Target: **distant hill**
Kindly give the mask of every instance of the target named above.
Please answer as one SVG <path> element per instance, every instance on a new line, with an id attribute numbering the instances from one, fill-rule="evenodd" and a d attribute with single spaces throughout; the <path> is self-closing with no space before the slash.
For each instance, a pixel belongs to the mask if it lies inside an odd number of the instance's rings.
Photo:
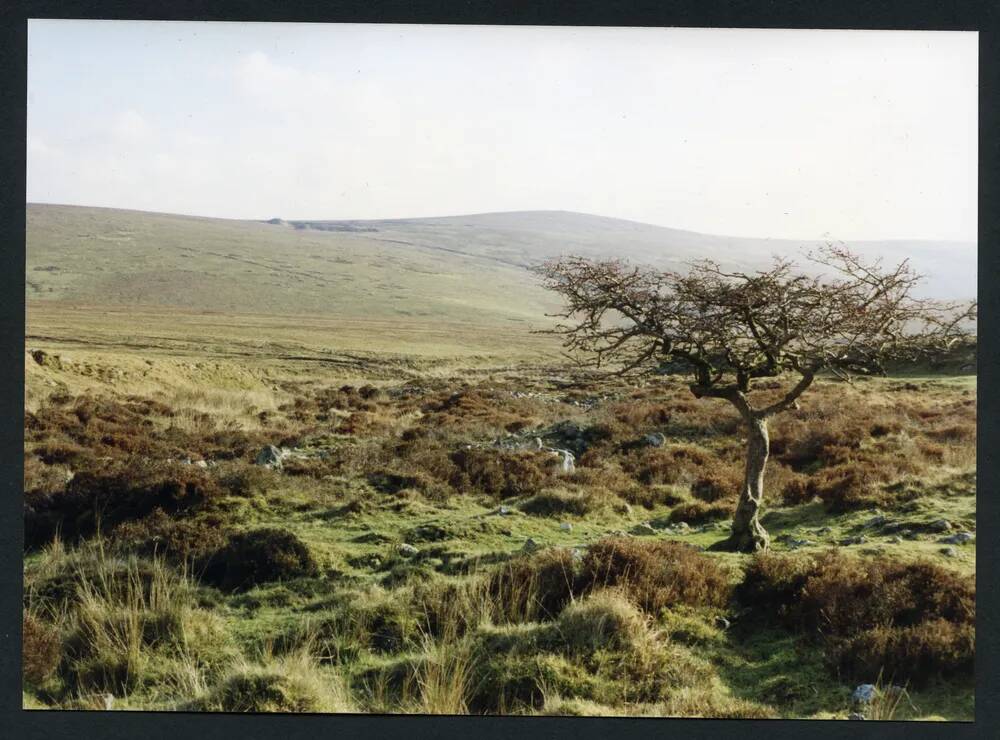
<path id="1" fill-rule="evenodd" d="M 798 256 L 827 243 L 820 240 L 789 240 L 711 235 L 613 218 L 563 211 L 523 211 L 429 218 L 382 220 L 318 221 L 297 220 L 280 222 L 290 228 L 339 232 L 366 233 L 374 239 L 396 239 L 409 244 L 495 259 L 526 267 L 552 256 L 569 253 L 597 257 L 622 256 L 638 263 L 678 267 L 692 260 L 710 258 L 731 266 L 751 269 L 764 264 L 774 255 Z M 909 258 L 912 266 L 927 278 L 921 292 L 926 296 L 974 298 L 976 275 L 976 246 L 968 243 L 909 239 L 853 242 L 848 245 L 862 254 L 895 263 Z"/>
<path id="2" fill-rule="evenodd" d="M 54 300 L 97 304 L 180 307 L 208 311 L 420 320 L 456 320 L 503 325 L 540 323 L 556 305 L 525 268 L 555 255 L 622 256 L 638 263 L 672 267 L 707 256 L 728 265 L 751 269 L 775 254 L 796 254 L 819 243 L 714 236 L 591 215 L 556 211 L 492 213 L 450 217 L 362 221 L 228 220 L 76 206 L 29 204 L 27 208 L 26 296 L 29 301 Z M 852 243 L 852 247 L 870 256 L 880 255 L 893 262 L 909 256 L 915 268 L 929 277 L 923 293 L 935 297 L 972 297 L 975 293 L 975 246 L 942 242 L 884 241 Z"/>

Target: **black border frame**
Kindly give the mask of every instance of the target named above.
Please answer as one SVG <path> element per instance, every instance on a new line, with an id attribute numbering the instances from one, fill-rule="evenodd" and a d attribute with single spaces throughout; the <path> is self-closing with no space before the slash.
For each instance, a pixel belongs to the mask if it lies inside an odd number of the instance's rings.
<path id="1" fill-rule="evenodd" d="M 353 736 L 371 733 L 378 737 L 464 737 L 473 732 L 482 740 L 512 736 L 599 738 L 627 733 L 631 738 L 679 735 L 691 740 L 764 734 L 779 738 L 813 737 L 950 738 L 1000 737 L 1000 680 L 998 612 L 997 575 L 998 537 L 977 538 L 977 630 L 976 719 L 974 723 L 846 723 L 837 721 L 522 717 L 434 717 L 414 715 L 210 715 L 156 712 L 117 713 L 21 710 L 20 607 L 22 584 L 22 511 L 24 327 L 24 248 L 27 34 L 27 18 L 418 23 L 532 25 L 572 25 L 931 30 L 979 31 L 980 55 L 979 122 L 979 394 L 977 529 L 987 534 L 998 528 L 1000 480 L 996 471 L 998 342 L 996 277 L 1000 276 L 1000 194 L 998 188 L 1000 102 L 1000 3 L 995 0 L 793 0 L 597 0 L 517 2 L 462 0 L 427 0 L 419 5 L 411 0 L 214 0 L 16 0 L 0 5 L 0 182 L 0 453 L 0 631 L 5 648 L 0 654 L 0 733 L 13 738 L 245 737 L 312 738 L 318 733 Z"/>

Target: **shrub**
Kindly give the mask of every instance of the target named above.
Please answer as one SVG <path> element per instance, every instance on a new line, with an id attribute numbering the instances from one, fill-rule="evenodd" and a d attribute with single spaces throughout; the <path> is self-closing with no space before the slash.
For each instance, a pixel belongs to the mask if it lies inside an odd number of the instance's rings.
<path id="1" fill-rule="evenodd" d="M 225 546 L 210 557 L 203 574 L 203 579 L 225 590 L 243 590 L 258 584 L 318 574 L 318 566 L 308 547 L 291 531 L 278 528 L 261 528 L 232 535 Z"/>
<path id="2" fill-rule="evenodd" d="M 217 495 L 220 489 L 214 479 L 197 467 L 175 464 L 133 464 L 104 473 L 86 471 L 78 473 L 67 485 L 66 490 L 47 496 L 39 495 L 25 498 L 25 537 L 27 546 L 37 546 L 51 539 L 58 530 L 65 538 L 77 538 L 93 534 L 99 525 L 109 528 L 126 521 L 141 519 L 158 509 L 171 514 L 195 509 Z"/>
<path id="3" fill-rule="evenodd" d="M 645 485 L 658 484 L 671 484 L 680 483 L 700 475 L 704 468 L 717 462 L 710 453 L 697 445 L 689 444 L 677 444 L 656 448 L 642 448 L 624 457 L 622 461 L 622 468 L 639 482 Z"/>
<path id="4" fill-rule="evenodd" d="M 115 544 L 147 557 L 160 554 L 181 562 L 191 559 L 200 559 L 220 549 L 226 544 L 226 524 L 217 517 L 208 515 L 192 519 L 182 519 L 167 514 L 161 509 L 156 509 L 150 516 L 138 521 L 128 521 L 118 525 L 109 536 Z"/>
<path id="5" fill-rule="evenodd" d="M 537 710 L 543 707 L 547 691 L 583 698 L 592 698 L 597 690 L 597 681 L 582 667 L 559 655 L 545 653 L 537 654 L 524 654 L 517 652 L 497 654 L 481 650 L 474 659 L 474 674 L 468 705 L 472 713 L 508 714 L 526 710 Z"/>
<path id="6" fill-rule="evenodd" d="M 220 484 L 234 496 L 248 497 L 265 492 L 269 488 L 278 480 L 280 474 L 268 468 L 255 465 L 241 464 L 221 477 Z"/>
<path id="7" fill-rule="evenodd" d="M 841 673 L 851 676 L 874 676 L 882 672 L 896 680 L 907 680 L 913 685 L 923 685 L 936 675 L 973 674 L 975 646 L 975 630 L 972 624 L 958 624 L 942 619 L 932 619 L 911 626 L 901 627 L 874 627 L 853 636 L 834 641 L 831 660 Z"/>
<path id="8" fill-rule="evenodd" d="M 466 492 L 477 490 L 500 499 L 535 494 L 553 477 L 554 458 L 549 453 L 531 452 L 510 452 L 469 448 L 454 452 L 451 457 L 456 469 L 450 484 L 457 490 Z"/>
<path id="9" fill-rule="evenodd" d="M 487 595 L 500 612 L 499 618 L 512 621 L 533 621 L 541 619 L 554 619 L 568 602 L 580 591 L 576 566 L 571 552 L 564 549 L 547 549 L 531 555 L 523 555 L 501 565 L 490 574 L 485 585 Z"/>
<path id="10" fill-rule="evenodd" d="M 797 476 L 790 479 L 781 489 L 781 501 L 784 506 L 795 506 L 809 502 L 817 495 L 817 490 L 815 486 L 810 484 L 809 479 L 804 476 Z"/>
<path id="11" fill-rule="evenodd" d="M 788 608 L 796 602 L 801 595 L 801 591 L 814 567 L 813 559 L 803 556 L 777 555 L 772 553 L 762 552 L 753 556 L 745 568 L 743 578 L 736 588 L 736 595 L 740 602 L 763 614 L 775 614 L 784 617 Z"/>
<path id="12" fill-rule="evenodd" d="M 120 564 L 99 551 L 91 575 L 78 577 L 75 592 L 68 602 L 68 626 L 61 669 L 68 689 L 74 693 L 105 692 L 121 695 L 166 678 L 173 670 L 177 676 L 206 676 L 220 669 L 232 656 L 227 636 L 218 617 L 193 605 L 193 592 L 188 583 L 168 570 L 161 560 L 144 563 L 130 558 L 121 569 Z"/>
<path id="13" fill-rule="evenodd" d="M 974 650 L 975 590 L 974 580 L 932 563 L 855 559 L 832 551 L 818 557 L 758 555 L 750 562 L 736 596 L 764 619 L 776 617 L 786 625 L 826 641 L 833 666 L 849 675 L 870 678 L 883 668 L 896 679 L 925 679 L 934 672 L 950 673 L 971 672 Z"/>
<path id="14" fill-rule="evenodd" d="M 519 504 L 519 508 L 526 513 L 539 516 L 549 516 L 567 514 L 578 516 L 584 516 L 599 509 L 606 504 L 609 497 L 606 493 L 603 497 L 599 492 L 592 490 L 574 492 L 560 489 L 546 489 Z"/>
<path id="15" fill-rule="evenodd" d="M 661 609 L 677 604 L 723 606 L 729 601 L 731 591 L 726 570 L 713 560 L 702 555 L 687 545 L 671 542 L 644 541 L 627 538 L 608 538 L 592 544 L 583 560 L 583 583 L 592 588 L 600 586 L 618 587 L 635 603 L 649 613 L 658 614 Z"/>
<path id="16" fill-rule="evenodd" d="M 973 624 L 975 609 L 975 587 L 971 579 L 930 562 L 902 563 L 893 561 L 859 560 L 838 555 L 834 551 L 819 557 L 802 589 L 796 608 L 798 619 L 805 629 L 819 629 L 839 635 L 847 635 L 878 626 L 910 626 L 932 619 L 941 618 L 959 624 Z"/>
<path id="17" fill-rule="evenodd" d="M 271 713 L 276 712 L 299 713 L 308 712 L 317 713 L 352 712 L 356 709 L 347 692 L 339 680 L 320 673 L 315 664 L 303 651 L 278 659 L 267 659 L 261 664 L 256 665 L 243 662 L 234 667 L 208 695 L 193 704 L 192 708 L 205 711 Z"/>
<path id="18" fill-rule="evenodd" d="M 691 487 L 691 493 L 695 498 L 708 503 L 714 503 L 724 499 L 734 499 L 738 493 L 741 482 L 734 474 L 722 474 L 717 472 L 703 475 L 694 482 Z"/>
<path id="19" fill-rule="evenodd" d="M 59 630 L 53 625 L 26 611 L 22 615 L 22 669 L 24 680 L 36 685 L 41 684 L 55 672 L 62 655 L 62 645 Z"/>
<path id="20" fill-rule="evenodd" d="M 638 640 L 648 637 L 645 618 L 637 608 L 621 595 L 609 590 L 597 590 L 580 600 L 568 604 L 559 616 L 558 625 L 560 635 L 568 648 L 577 654 L 588 654 L 600 649 L 625 650 L 634 645 Z"/>
<path id="21" fill-rule="evenodd" d="M 699 500 L 679 504 L 673 508 L 667 520 L 673 523 L 684 522 L 690 524 L 701 524 L 706 522 L 729 518 L 733 515 L 733 504 L 717 502 L 718 503 L 706 504 Z"/>
<path id="22" fill-rule="evenodd" d="M 620 498 L 633 505 L 640 505 L 647 509 L 652 509 L 658 505 L 674 506 L 685 500 L 675 488 L 669 485 L 634 486 L 634 485 L 620 492 Z"/>

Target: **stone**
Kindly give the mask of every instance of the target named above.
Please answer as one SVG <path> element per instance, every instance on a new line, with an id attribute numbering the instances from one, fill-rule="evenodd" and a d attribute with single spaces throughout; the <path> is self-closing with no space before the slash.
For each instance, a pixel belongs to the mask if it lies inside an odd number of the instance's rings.
<path id="1" fill-rule="evenodd" d="M 852 693 L 852 703 L 856 705 L 865 705 L 869 704 L 876 698 L 877 692 L 876 687 L 872 684 L 859 684 Z"/>
<path id="2" fill-rule="evenodd" d="M 957 544 L 964 544 L 973 540 L 974 536 L 971 532 L 963 531 L 950 536 L 939 539 L 939 543 L 956 545 Z"/>
<path id="3" fill-rule="evenodd" d="M 530 553 L 535 551 L 539 549 L 540 545 L 536 541 L 529 537 L 525 542 L 522 548 L 524 552 Z"/>
<path id="4" fill-rule="evenodd" d="M 867 521 L 864 526 L 869 528 L 878 527 L 884 525 L 887 521 L 886 517 L 882 514 L 877 514 Z"/>
<path id="5" fill-rule="evenodd" d="M 562 473 L 573 473 L 575 470 L 575 458 L 572 452 L 568 450 L 561 450 L 554 450 L 561 457 L 560 469 Z"/>
<path id="6" fill-rule="evenodd" d="M 944 519 L 940 519 L 930 523 L 927 527 L 929 531 L 938 532 L 947 532 L 951 530 L 952 526 L 950 522 Z"/>
<path id="7" fill-rule="evenodd" d="M 417 555 L 420 551 L 416 547 L 407 543 L 404 543 L 398 546 L 398 551 L 402 556 L 407 557 L 411 557 Z"/>
<path id="8" fill-rule="evenodd" d="M 666 444 L 666 436 L 657 432 L 648 434 L 643 437 L 643 441 L 647 446 L 659 448 Z"/>
<path id="9" fill-rule="evenodd" d="M 193 463 L 196 467 L 203 468 L 207 468 L 209 467 L 208 463 L 204 460 L 198 460 Z"/>
<path id="10" fill-rule="evenodd" d="M 866 720 L 865 716 L 861 713 L 857 712 L 853 712 L 848 715 L 848 720 L 862 720 L 862 721 Z"/>
<path id="11" fill-rule="evenodd" d="M 816 530 L 816 534 L 819 534 L 823 535 L 832 533 L 832 527 L 828 526 L 824 526 Z"/>
<path id="12" fill-rule="evenodd" d="M 284 453 L 278 448 L 272 445 L 268 445 L 259 451 L 255 459 L 255 464 L 271 468 L 280 469 L 282 465 L 282 461 L 284 457 Z"/>
<path id="13" fill-rule="evenodd" d="M 512 512 L 510 508 L 504 505 L 500 505 L 497 510 L 497 514 L 502 515 L 500 516 L 510 515 Z"/>
<path id="14" fill-rule="evenodd" d="M 811 546 L 815 543 L 813 541 L 805 539 L 798 539 L 792 538 L 788 543 L 788 547 L 791 549 L 797 549 L 803 547 Z"/>
<path id="15" fill-rule="evenodd" d="M 572 532 L 572 524 L 568 522 L 562 522 L 559 526 L 560 530 L 566 532 Z"/>
<path id="16" fill-rule="evenodd" d="M 863 535 L 858 535 L 860 536 L 850 537 L 839 540 L 838 544 L 843 546 L 864 544 L 867 542 L 867 538 Z"/>
<path id="17" fill-rule="evenodd" d="M 896 535 L 895 535 L 891 537 L 890 537 L 888 541 L 889 543 L 894 544 L 901 544 L 903 540 L 900 536 Z"/>
<path id="18" fill-rule="evenodd" d="M 642 534 L 655 534 L 657 530 L 652 525 L 650 522 L 646 521 L 639 524 L 634 528 L 634 532 Z"/>
<path id="19" fill-rule="evenodd" d="M 943 555 L 947 557 L 958 557 L 958 550 L 953 546 L 948 546 L 946 547 L 940 548 L 939 552 Z"/>

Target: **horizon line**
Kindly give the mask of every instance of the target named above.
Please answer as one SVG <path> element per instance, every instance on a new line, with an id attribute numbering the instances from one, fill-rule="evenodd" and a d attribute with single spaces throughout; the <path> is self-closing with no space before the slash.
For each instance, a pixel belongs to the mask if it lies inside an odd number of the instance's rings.
<path id="1" fill-rule="evenodd" d="M 968 245 L 978 247 L 978 238 L 972 241 L 965 239 L 922 237 L 891 237 L 878 239 L 866 238 L 781 237 L 736 235 L 701 231 L 634 220 L 625 218 L 565 209 L 546 208 L 471 212 L 441 215 L 380 218 L 288 218 L 273 215 L 266 218 L 239 218 L 121 207 L 45 201 L 26 201 L 25 206 L 48 206 L 118 211 L 186 218 L 266 224 L 276 218 L 286 223 L 364 223 L 399 222 L 517 214 L 565 214 L 616 221 L 689 234 L 727 239 L 760 240 L 778 242 L 821 242 L 846 244 L 852 243 L 909 242 L 944 243 Z"/>

